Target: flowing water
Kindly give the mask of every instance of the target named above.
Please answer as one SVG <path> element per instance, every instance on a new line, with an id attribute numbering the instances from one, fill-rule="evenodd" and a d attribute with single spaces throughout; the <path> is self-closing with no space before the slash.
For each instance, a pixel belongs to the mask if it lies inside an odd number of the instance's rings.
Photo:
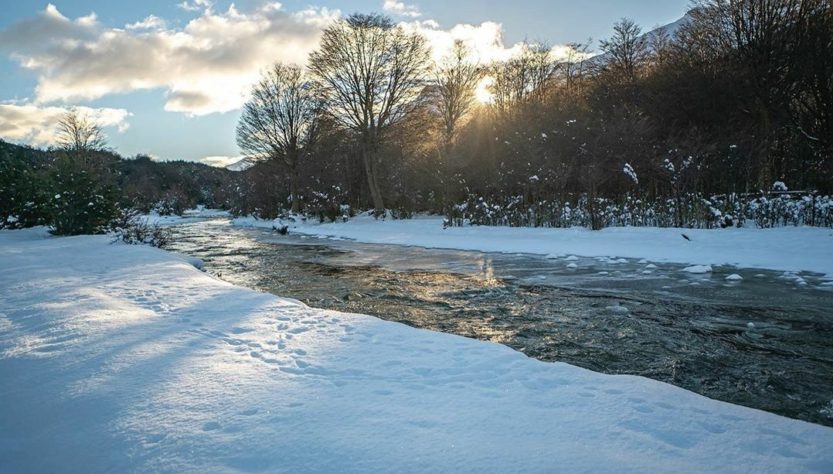
<path id="1" fill-rule="evenodd" d="M 174 226 L 172 242 L 167 248 L 204 259 L 206 271 L 232 283 L 300 300 L 311 306 L 372 315 L 417 327 L 501 343 L 543 361 L 560 361 L 606 373 L 640 375 L 676 385 L 707 396 L 833 427 L 833 289 L 817 275 L 715 267 L 713 274 L 693 275 L 682 271 L 683 266 L 607 257 L 550 259 L 532 254 L 502 254 L 369 244 L 277 234 L 267 230 L 232 227 L 227 220 L 212 220 Z M 736 272 L 744 278 L 739 282 L 726 282 L 725 277 Z"/>

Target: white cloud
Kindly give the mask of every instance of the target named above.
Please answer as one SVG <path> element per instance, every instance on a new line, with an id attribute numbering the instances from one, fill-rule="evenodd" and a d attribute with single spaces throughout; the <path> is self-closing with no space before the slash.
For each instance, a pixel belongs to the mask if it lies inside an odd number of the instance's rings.
<path id="1" fill-rule="evenodd" d="M 285 11 L 280 3 L 267 3 L 249 11 L 239 11 L 233 5 L 224 12 L 214 12 L 210 0 L 189 0 L 179 6 L 203 11 L 182 27 L 171 27 L 162 18 L 151 16 L 120 28 L 107 27 L 99 23 L 94 14 L 74 19 L 67 18 L 52 3 L 37 15 L 0 30 L 0 54 L 5 53 L 39 77 L 32 104 L 74 103 L 137 90 L 160 89 L 165 95 L 165 110 L 193 115 L 202 115 L 239 109 L 262 70 L 274 61 L 303 64 L 312 50 L 316 48 L 323 28 L 341 15 L 339 11 L 315 8 L 292 12 Z M 507 58 L 520 51 L 521 44 L 504 45 L 502 24 L 486 21 L 478 25 L 462 24 L 444 30 L 433 20 L 402 22 L 404 28 L 426 35 L 433 49 L 436 60 L 448 54 L 455 40 L 461 40 L 473 50 L 477 59 L 484 63 Z M 418 13 L 415 7 L 401 2 L 388 0 L 384 5 L 386 10 L 412 14 Z M 557 55 L 563 47 L 553 48 Z"/>
<path id="2" fill-rule="evenodd" d="M 93 27 L 97 25 L 97 15 L 93 12 L 89 14 L 89 15 L 77 18 L 75 22 L 79 25 L 87 27 Z"/>
<path id="3" fill-rule="evenodd" d="M 478 25 L 468 24 L 458 24 L 447 30 L 441 29 L 438 23 L 432 20 L 425 20 L 400 23 L 406 30 L 419 33 L 426 37 L 432 49 L 432 57 L 438 61 L 450 53 L 456 41 L 462 41 L 472 52 L 472 59 L 485 64 L 495 61 L 504 61 L 518 54 L 523 50 L 524 44 L 520 42 L 509 46 L 504 43 L 503 36 L 503 25 L 489 20 Z M 568 50 L 567 46 L 557 45 L 552 48 L 553 59 L 564 59 Z"/>
<path id="4" fill-rule="evenodd" d="M 190 2 L 186 0 L 176 5 L 181 9 L 187 11 L 210 10 L 213 4 L 210 0 L 194 0 Z"/>
<path id="5" fill-rule="evenodd" d="M 111 94 L 158 88 L 166 91 L 166 110 L 198 115 L 234 110 L 241 106 L 251 85 L 265 66 L 275 61 L 304 63 L 309 52 L 316 47 L 323 27 L 339 16 L 339 12 L 325 9 L 309 9 L 292 13 L 282 10 L 281 5 L 274 2 L 243 14 L 233 7 L 222 13 L 212 13 L 210 1 L 196 0 L 187 5 L 205 8 L 204 12 L 179 29 L 167 28 L 162 20 L 152 16 L 123 28 L 104 28 L 91 16 L 72 20 L 64 16 L 52 4 L 35 17 L 20 22 L 0 32 L 0 52 L 8 54 L 22 66 L 39 74 L 34 100 L 40 104 L 96 99 Z"/>
<path id="6" fill-rule="evenodd" d="M 474 59 L 484 63 L 500 60 L 504 60 L 519 52 L 522 45 L 518 44 L 508 47 L 503 43 L 503 29 L 500 23 L 488 21 L 478 25 L 466 24 L 459 24 L 447 30 L 441 29 L 436 21 L 431 20 L 400 23 L 404 28 L 411 31 L 420 33 L 428 39 L 435 60 L 439 60 L 451 52 L 455 41 L 462 41 L 473 53 Z"/>
<path id="7" fill-rule="evenodd" d="M 407 4 L 403 2 L 395 0 L 385 0 L 383 4 L 383 10 L 391 14 L 401 16 L 416 18 L 421 16 L 421 12 L 415 5 Z"/>
<path id="8" fill-rule="evenodd" d="M 44 146 L 54 144 L 57 123 L 68 109 L 64 107 L 44 107 L 33 104 L 16 104 L 6 103 L 0 105 L 0 138 L 11 141 L 17 141 L 29 143 L 38 146 Z M 120 134 L 130 128 L 127 119 L 130 115 L 126 109 L 75 107 L 79 112 L 87 116 L 102 127 L 115 128 Z"/>
<path id="9" fill-rule="evenodd" d="M 142 20 L 137 22 L 125 25 L 125 28 L 129 30 L 158 30 L 165 29 L 167 25 L 164 19 L 158 17 L 154 15 L 150 15 Z"/>

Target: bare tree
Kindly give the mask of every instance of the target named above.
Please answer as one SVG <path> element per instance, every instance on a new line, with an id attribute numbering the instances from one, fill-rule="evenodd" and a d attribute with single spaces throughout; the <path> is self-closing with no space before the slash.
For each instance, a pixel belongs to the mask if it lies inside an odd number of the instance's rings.
<path id="1" fill-rule="evenodd" d="M 102 150 L 106 145 L 106 138 L 100 126 L 86 115 L 80 112 L 75 108 L 70 108 L 62 117 L 57 124 L 56 141 L 59 147 L 74 157 L 79 158 L 85 158 L 88 153 Z"/>
<path id="2" fill-rule="evenodd" d="M 101 233 L 110 227 L 119 213 L 118 196 L 115 184 L 116 176 L 106 158 L 91 160 L 93 153 L 103 150 L 106 144 L 106 138 L 99 125 L 92 118 L 75 108 L 71 108 L 62 116 L 57 125 L 56 142 L 63 153 L 59 154 L 52 170 L 53 183 L 49 192 L 55 196 L 51 203 L 50 222 L 52 228 L 51 232 L 58 235 L 69 235 Z"/>
<path id="3" fill-rule="evenodd" d="M 632 20 L 624 18 L 614 25 L 614 33 L 612 37 L 600 42 L 600 47 L 606 56 L 605 68 L 613 72 L 615 76 L 627 83 L 634 83 L 641 73 L 643 66 L 650 60 L 650 53 L 648 39 L 643 35 L 640 27 Z"/>
<path id="4" fill-rule="evenodd" d="M 588 69 L 587 65 L 587 61 L 590 56 L 590 46 L 593 40 L 589 39 L 585 43 L 573 42 L 567 44 L 566 55 L 561 65 L 561 72 L 568 90 L 572 92 L 578 89 Z"/>
<path id="5" fill-rule="evenodd" d="M 667 63 L 671 54 L 674 43 L 674 39 L 668 31 L 664 28 L 659 28 L 649 34 L 649 50 L 655 64 L 660 65 Z"/>
<path id="6" fill-rule="evenodd" d="M 311 53 L 309 68 L 319 83 L 319 91 L 327 112 L 340 124 L 353 132 L 357 138 L 368 184 L 376 214 L 384 214 L 384 202 L 379 182 L 379 148 L 388 129 L 402 120 L 417 104 L 427 76 L 429 51 L 424 37 L 415 33 L 407 33 L 385 16 L 354 14 L 333 24 L 324 30 L 319 51 Z"/>
<path id="7" fill-rule="evenodd" d="M 450 148 L 455 139 L 462 120 L 471 110 L 475 102 L 475 90 L 482 75 L 482 69 L 476 61 L 472 60 L 470 49 L 460 40 L 455 42 L 452 53 L 442 61 L 435 69 L 435 78 L 439 102 L 438 106 L 443 126 L 443 143 L 446 152 Z"/>
<path id="8" fill-rule="evenodd" d="M 259 82 L 253 86 L 250 100 L 245 104 L 237 129 L 237 142 L 242 151 L 249 157 L 255 160 L 275 160 L 283 164 L 289 171 L 290 195 L 292 211 L 296 212 L 300 210 L 300 200 L 297 189 L 298 183 L 297 171 L 299 161 L 310 152 L 316 138 L 318 127 L 319 103 L 313 92 L 313 85 L 305 76 L 303 69 L 297 66 L 276 63 L 269 70 L 265 72 Z"/>
<path id="9" fill-rule="evenodd" d="M 471 56 L 471 52 L 462 41 L 457 40 L 454 44 L 451 54 L 440 62 L 435 68 L 435 82 L 438 100 L 437 107 L 442 126 L 442 144 L 438 147 L 442 169 L 442 173 L 444 206 L 448 204 L 449 192 L 451 150 L 456 139 L 462 122 L 472 109 L 475 103 L 475 91 L 479 81 L 483 76 L 482 67 Z"/>
<path id="10" fill-rule="evenodd" d="M 770 183 L 774 177 L 782 176 L 789 166 L 778 135 L 788 133 L 787 128 L 797 128 L 801 136 L 810 147 L 824 153 L 825 136 L 833 132 L 830 122 L 831 86 L 831 69 L 829 56 L 833 5 L 830 0 L 697 0 L 691 25 L 683 31 L 686 35 L 685 40 L 704 38 L 697 45 L 704 43 L 717 53 L 712 55 L 732 65 L 729 71 L 740 86 L 737 96 L 743 101 L 742 111 L 747 115 L 746 123 L 756 123 L 760 128 L 760 138 L 755 145 L 752 166 L 759 175 L 758 180 L 763 183 Z M 816 168 L 816 165 L 802 164 L 800 168 Z M 829 125 L 819 127 L 826 121 Z"/>
<path id="11" fill-rule="evenodd" d="M 547 85 L 553 77 L 557 67 L 556 63 L 552 59 L 551 48 L 545 44 L 539 44 L 525 43 L 522 47 L 521 53 L 506 61 L 493 64 L 488 73 L 492 79 L 491 90 L 493 94 L 493 103 L 496 109 L 502 113 L 510 112 L 518 105 L 531 99 L 540 100 L 544 97 Z"/>
<path id="12" fill-rule="evenodd" d="M 790 70 L 790 79 L 799 85 L 799 91 L 793 95 L 790 107 L 793 118 L 799 130 L 811 146 L 820 149 L 829 156 L 833 156 L 833 3 L 829 0 L 806 0 L 801 4 L 800 20 L 797 24 L 798 42 L 794 51 L 795 65 Z M 827 166 L 833 171 L 833 160 L 827 159 Z"/>

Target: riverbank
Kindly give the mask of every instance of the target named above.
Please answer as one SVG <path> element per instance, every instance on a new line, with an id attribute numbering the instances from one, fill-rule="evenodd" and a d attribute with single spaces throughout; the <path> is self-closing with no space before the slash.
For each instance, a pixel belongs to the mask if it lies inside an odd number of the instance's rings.
<path id="1" fill-rule="evenodd" d="M 537 362 L 503 346 L 413 328 L 368 317 L 313 309 L 291 300 L 239 288 L 202 273 L 178 256 L 152 248 L 111 244 L 108 237 L 53 238 L 38 229 L 0 232 L 0 257 L 6 270 L 0 276 L 0 378 L 0 460 L 13 471 L 261 471 L 418 472 L 431 471 L 524 472 L 610 470 L 620 471 L 748 472 L 827 471 L 833 468 L 833 429 L 708 399 L 675 387 L 639 377 L 602 375 L 565 364 Z"/>
<path id="2" fill-rule="evenodd" d="M 320 223 L 309 221 L 292 222 L 261 220 L 248 217 L 234 219 L 233 223 L 239 226 L 271 228 L 288 224 L 290 232 L 325 238 L 350 239 L 369 243 L 392 244 L 488 252 L 531 253 L 563 257 L 571 256 L 642 259 L 658 263 L 676 263 L 707 266 L 725 265 L 743 268 L 755 268 L 794 272 L 806 271 L 824 274 L 833 281 L 833 228 L 787 227 L 768 229 L 743 228 L 717 229 L 640 228 L 632 227 L 607 228 L 597 232 L 579 228 L 561 229 L 492 227 L 479 226 L 443 228 L 442 217 L 420 217 L 402 220 L 377 220 L 367 216 L 359 216 L 345 223 Z"/>

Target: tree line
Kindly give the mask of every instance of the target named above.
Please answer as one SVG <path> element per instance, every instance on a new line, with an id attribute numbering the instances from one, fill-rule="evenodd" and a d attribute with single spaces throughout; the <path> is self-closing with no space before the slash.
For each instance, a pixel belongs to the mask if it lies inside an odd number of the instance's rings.
<path id="1" fill-rule="evenodd" d="M 377 216 L 407 217 L 418 212 L 445 214 L 449 225 L 478 224 L 545 227 L 638 225 L 702 227 L 740 225 L 833 225 L 833 7 L 830 0 L 699 0 L 676 26 L 646 33 L 630 19 L 617 22 L 610 37 L 598 42 L 599 55 L 591 55 L 593 42 L 572 43 L 558 57 L 547 44 L 525 43 L 506 61 L 485 63 L 464 42 L 457 42 L 445 57 L 435 61 L 425 38 L 379 14 L 357 14 L 338 20 L 324 30 L 320 46 L 309 58 L 307 67 L 274 63 L 253 87 L 236 130 L 239 147 L 255 165 L 241 173 L 185 162 L 158 163 L 143 155 L 125 160 L 108 149 L 100 126 L 72 109 L 58 123 L 56 146 L 45 151 L 0 142 L 0 228 L 49 224 L 57 234 L 105 232 L 124 220 L 125 209 L 170 214 L 198 205 L 228 209 L 235 213 L 271 218 L 298 212 L 331 221 L 369 209 Z"/>
<path id="2" fill-rule="evenodd" d="M 407 216 L 415 212 L 446 213 L 452 221 L 477 221 L 485 206 L 500 218 L 482 222 L 516 225 L 561 225 L 565 209 L 587 216 L 587 225 L 596 228 L 615 222 L 604 216 L 610 209 L 667 213 L 666 225 L 711 225 L 713 218 L 735 212 L 751 213 L 753 204 L 777 191 L 779 199 L 788 200 L 787 187 L 822 197 L 833 188 L 833 11 L 830 0 L 699 0 L 674 31 L 660 29 L 647 33 L 627 18 L 614 25 L 612 36 L 598 42 L 599 55 L 590 56 L 593 42 L 571 43 L 565 55 L 556 57 L 549 45 L 526 43 L 513 58 L 485 64 L 460 41 L 443 60 L 434 62 L 426 39 L 381 15 L 354 14 L 325 28 L 319 49 L 311 54 L 306 68 L 276 63 L 253 88 L 236 132 L 241 151 L 259 163 L 249 170 L 235 206 L 239 211 L 272 218 L 288 211 L 311 213 L 335 219 L 349 209 L 373 209 L 376 215 Z M 488 101 L 479 101 L 479 88 L 488 90 Z M 504 219 L 508 211 L 526 218 Z"/>
<path id="3" fill-rule="evenodd" d="M 87 116 L 73 109 L 63 116 L 57 125 L 55 146 L 45 150 L 11 144 L 0 140 L 0 228 L 22 228 L 40 225 L 49 226 L 52 232 L 59 235 L 92 234 L 107 232 L 134 225 L 132 217 L 137 213 L 179 214 L 198 205 L 217 208 L 231 208 L 242 182 L 242 177 L 231 171 L 191 162 L 157 162 L 144 155 L 125 159 L 106 148 L 106 138 L 100 127 Z"/>

